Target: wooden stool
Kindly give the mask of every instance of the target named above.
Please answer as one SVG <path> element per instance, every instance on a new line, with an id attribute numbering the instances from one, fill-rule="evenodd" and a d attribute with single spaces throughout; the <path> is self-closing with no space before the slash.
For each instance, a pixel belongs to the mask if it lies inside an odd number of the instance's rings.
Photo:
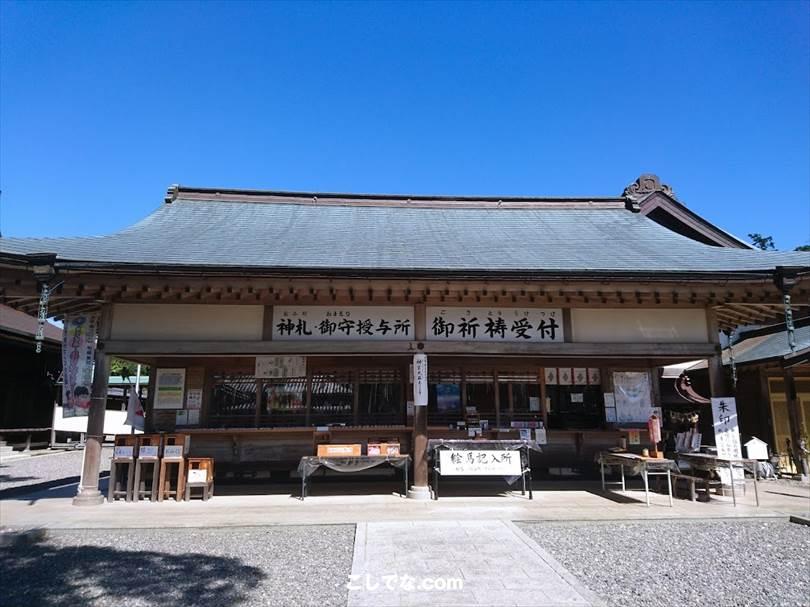
<path id="1" fill-rule="evenodd" d="M 161 438 L 160 435 L 141 435 L 138 448 L 138 455 L 135 465 L 135 470 L 133 494 L 134 501 L 138 501 L 141 497 L 149 497 L 150 501 L 156 501 L 158 497 L 159 473 L 159 458 Z M 142 479 L 144 473 L 143 466 L 151 466 L 151 479 L 150 488 L 146 490 L 145 483 Z"/>
<path id="2" fill-rule="evenodd" d="M 160 468 L 160 480 L 158 492 L 158 501 L 162 502 L 164 498 L 173 496 L 177 502 L 184 500 L 185 478 L 185 456 L 188 450 L 189 435 L 181 434 L 163 434 L 162 453 Z M 174 489 L 172 490 L 169 467 L 173 465 L 177 465 L 177 481 Z"/>
<path id="3" fill-rule="evenodd" d="M 108 494 L 108 501 L 112 502 L 123 496 L 126 501 L 132 501 L 133 497 L 135 457 L 138 441 L 136 435 L 116 435 L 114 442 L 114 453 L 111 461 Z M 123 472 L 126 477 L 126 487 L 122 490 L 120 477 Z"/>
<path id="4" fill-rule="evenodd" d="M 202 497 L 203 501 L 207 501 L 213 495 L 214 489 L 214 462 L 213 458 L 189 458 L 187 461 L 188 466 L 187 479 L 185 487 L 185 500 L 189 501 L 191 497 L 191 488 L 202 488 Z"/>

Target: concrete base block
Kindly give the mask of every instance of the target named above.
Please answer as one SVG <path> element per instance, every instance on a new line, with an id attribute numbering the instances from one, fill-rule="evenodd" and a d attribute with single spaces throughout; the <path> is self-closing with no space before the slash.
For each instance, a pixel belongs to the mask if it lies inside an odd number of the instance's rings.
<path id="1" fill-rule="evenodd" d="M 94 506 L 104 504 L 104 496 L 98 489 L 82 489 L 73 499 L 72 505 L 77 506 Z"/>
<path id="2" fill-rule="evenodd" d="M 431 492 L 429 487 L 425 486 L 417 486 L 414 485 L 408 490 L 407 495 L 407 499 L 422 500 L 431 500 Z"/>

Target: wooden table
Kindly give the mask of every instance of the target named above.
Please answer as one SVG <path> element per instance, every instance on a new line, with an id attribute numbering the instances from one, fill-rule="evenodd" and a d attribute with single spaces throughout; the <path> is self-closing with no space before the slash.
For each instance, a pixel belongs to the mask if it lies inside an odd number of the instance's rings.
<path id="1" fill-rule="evenodd" d="M 644 482 L 646 505 L 650 507 L 649 490 L 649 476 L 662 476 L 666 475 L 670 507 L 673 507 L 671 471 L 677 467 L 673 459 L 652 458 L 630 453 L 623 453 L 601 452 L 598 459 L 601 470 L 602 490 L 604 491 L 607 484 L 621 484 L 622 491 L 626 491 L 625 468 L 629 468 L 631 474 L 640 474 Z M 605 482 L 605 465 L 612 466 L 619 466 L 621 471 L 621 482 Z"/>
<path id="2" fill-rule="evenodd" d="M 695 469 L 717 473 L 721 469 L 729 469 L 730 481 L 732 492 L 733 503 L 736 508 L 736 494 L 733 469 L 736 466 L 743 468 L 743 483 L 745 482 L 744 473 L 746 466 L 750 466 L 753 475 L 756 504 L 758 508 L 759 504 L 757 477 L 757 460 L 744 458 L 728 458 L 710 454 L 698 453 L 679 453 L 677 457 L 679 462 L 683 462 Z"/>

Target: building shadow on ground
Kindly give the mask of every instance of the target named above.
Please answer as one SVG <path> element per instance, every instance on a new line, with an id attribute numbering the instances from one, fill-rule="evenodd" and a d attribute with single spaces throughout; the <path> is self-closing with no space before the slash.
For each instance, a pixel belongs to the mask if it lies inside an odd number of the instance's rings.
<path id="1" fill-rule="evenodd" d="M 193 606 L 237 605 L 245 601 L 250 591 L 260 584 L 265 575 L 259 568 L 247 565 L 237 558 L 196 554 L 174 554 L 157 551 L 132 551 L 89 545 L 61 546 L 49 540 L 44 532 L 5 533 L 0 538 L 0 568 L 4 580 L 0 606 L 32 605 L 47 607 L 70 605 L 184 605 Z"/>

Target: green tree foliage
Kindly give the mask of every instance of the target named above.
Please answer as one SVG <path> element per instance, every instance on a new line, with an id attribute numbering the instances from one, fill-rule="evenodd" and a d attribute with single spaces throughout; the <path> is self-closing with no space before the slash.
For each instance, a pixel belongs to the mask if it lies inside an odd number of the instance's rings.
<path id="1" fill-rule="evenodd" d="M 775 247 L 773 239 L 771 236 L 764 236 L 759 233 L 749 233 L 748 236 L 754 246 L 759 249 L 764 251 L 769 250 L 775 250 Z"/>
<path id="2" fill-rule="evenodd" d="M 110 375 L 129 376 L 133 378 L 133 381 L 136 374 L 137 363 L 116 357 L 113 356 L 110 367 Z M 145 365 L 142 365 L 141 370 L 141 375 L 144 376 L 149 374 L 149 367 Z"/>
<path id="3" fill-rule="evenodd" d="M 807 245 L 802 245 L 795 248 L 795 251 L 810 252 L 810 244 L 805 244 Z"/>

